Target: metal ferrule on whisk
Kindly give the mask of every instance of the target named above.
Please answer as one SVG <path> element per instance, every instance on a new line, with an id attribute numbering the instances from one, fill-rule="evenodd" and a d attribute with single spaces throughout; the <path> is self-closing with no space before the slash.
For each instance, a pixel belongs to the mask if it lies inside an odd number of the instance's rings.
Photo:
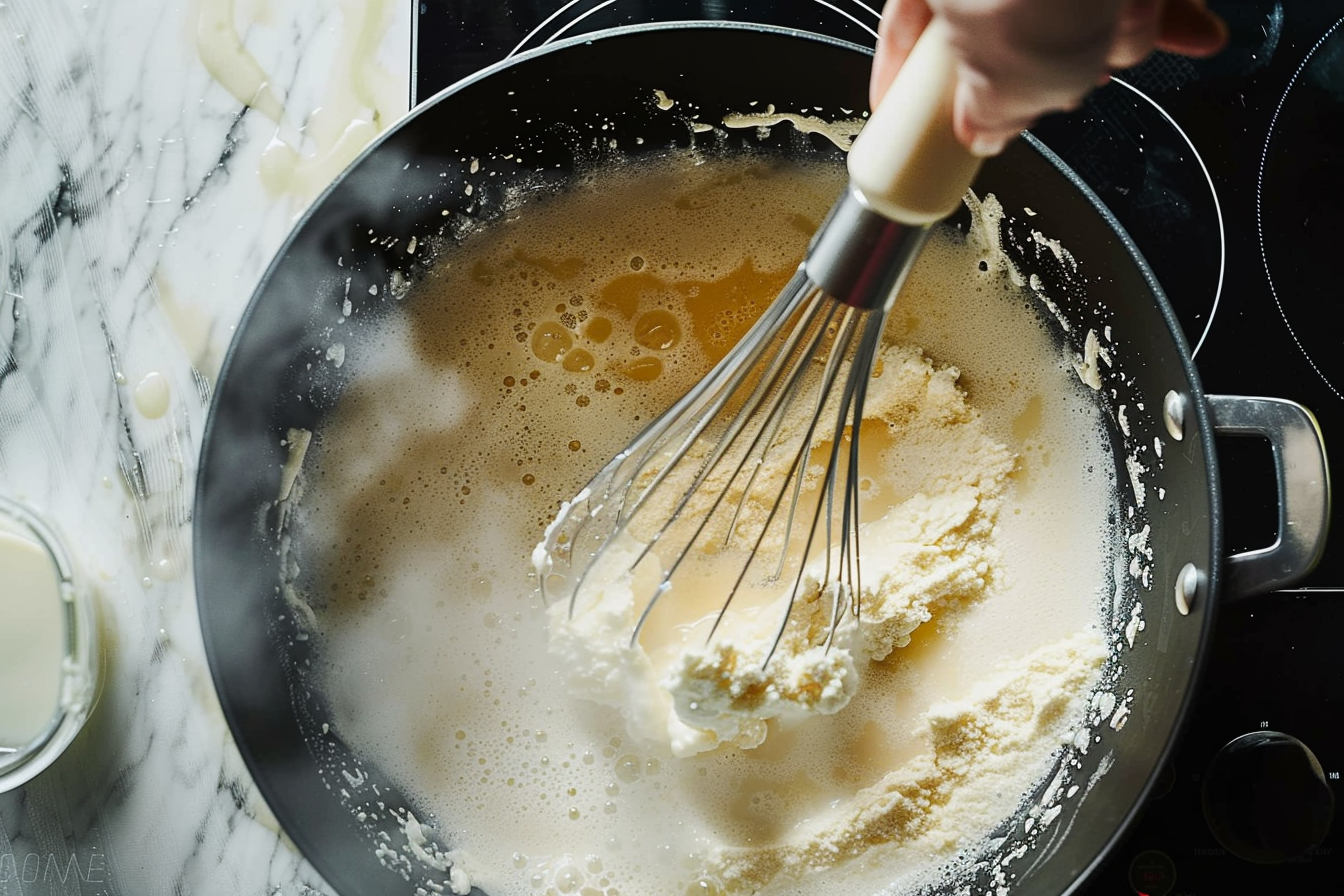
<path id="1" fill-rule="evenodd" d="M 803 267 L 808 278 L 837 300 L 863 310 L 889 310 L 929 232 L 929 226 L 903 224 L 890 220 L 869 207 L 859 190 L 851 183 L 833 207 L 811 242 Z"/>

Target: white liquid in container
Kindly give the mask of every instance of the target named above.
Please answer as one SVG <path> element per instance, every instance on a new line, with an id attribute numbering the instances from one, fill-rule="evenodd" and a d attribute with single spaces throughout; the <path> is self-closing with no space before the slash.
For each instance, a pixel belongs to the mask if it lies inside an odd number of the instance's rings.
<path id="1" fill-rule="evenodd" d="M 40 735 L 57 714 L 65 643 L 64 604 L 59 587 L 60 575 L 49 553 L 33 538 L 0 528 L 0 750 L 21 748 Z"/>

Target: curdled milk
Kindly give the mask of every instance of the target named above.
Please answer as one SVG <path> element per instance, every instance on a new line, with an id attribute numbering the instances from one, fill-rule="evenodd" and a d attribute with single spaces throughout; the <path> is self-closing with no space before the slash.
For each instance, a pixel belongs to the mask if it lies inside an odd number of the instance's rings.
<path id="1" fill-rule="evenodd" d="M 1096 676 L 1099 597 L 1110 594 L 1108 509 L 1116 500 L 1098 409 L 1022 294 L 951 232 L 933 238 L 893 313 L 888 335 L 961 372 L 958 381 L 986 430 L 1017 456 L 994 536 L 1003 560 L 992 594 L 940 614 L 914 631 L 911 642 L 865 672 L 864 684 L 840 713 L 773 728 L 763 745 L 750 751 L 728 746 L 682 760 L 631 736 L 616 710 L 574 699 L 547 653 L 546 619 L 528 555 L 558 506 L 725 352 L 788 279 L 845 177 L 841 166 L 672 158 L 655 167 L 632 164 L 595 175 L 565 194 L 531 202 L 514 217 L 444 252 L 430 275 L 412 287 L 401 310 L 345 348 L 353 382 L 308 452 L 298 553 L 304 597 L 315 611 L 332 726 L 357 753 L 375 763 L 424 806 L 474 883 L 491 893 L 684 894 L 790 884 L 794 874 L 810 874 L 809 892 L 851 892 L 857 870 L 779 857 L 815 855 L 862 791 L 898 786 L 903 769 L 926 776 L 956 700 L 992 713 L 1009 691 L 1036 700 L 1036 710 L 1015 721 L 1031 742 L 1015 762 L 963 759 L 977 774 L 937 781 L 926 819 L 871 839 L 873 850 L 901 851 L 900 865 L 860 869 L 865 887 L 935 869 L 991 830 L 1049 770 L 1051 753 Z M 957 444 L 931 436 L 876 455 L 880 499 L 893 503 L 935 487 Z"/>

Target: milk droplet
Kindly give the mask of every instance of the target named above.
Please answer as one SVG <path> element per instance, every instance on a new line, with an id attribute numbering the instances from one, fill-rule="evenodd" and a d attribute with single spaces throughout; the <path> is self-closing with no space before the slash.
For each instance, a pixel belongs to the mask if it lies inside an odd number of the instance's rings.
<path id="1" fill-rule="evenodd" d="M 169 404 L 169 387 L 166 379 L 159 372 L 150 372 L 137 384 L 134 390 L 134 400 L 137 407 L 144 416 L 151 419 L 156 419 L 161 417 L 167 412 Z"/>
<path id="2" fill-rule="evenodd" d="M 160 581 L 166 581 L 174 578 L 177 572 L 176 564 L 170 558 L 164 557 L 156 561 L 151 566 L 152 576 Z"/>

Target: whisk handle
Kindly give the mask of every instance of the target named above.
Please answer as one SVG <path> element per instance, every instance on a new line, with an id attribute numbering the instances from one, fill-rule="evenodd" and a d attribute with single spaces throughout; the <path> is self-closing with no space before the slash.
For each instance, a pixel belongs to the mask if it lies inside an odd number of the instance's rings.
<path id="1" fill-rule="evenodd" d="M 891 220 L 908 225 L 927 225 L 938 221 L 955 211 L 982 162 L 958 141 L 953 131 L 953 104 L 957 81 L 957 62 L 945 21 L 935 17 L 924 31 L 850 150 L 847 163 L 851 182 L 861 195 L 865 205 Z"/>
<path id="2" fill-rule="evenodd" d="M 807 277 L 830 296 L 848 305 L 865 310 L 888 310 L 920 251 L 929 229 L 928 225 L 907 225 L 891 219 L 869 207 L 852 183 L 833 207 L 825 221 L 814 237 L 803 265 Z"/>

